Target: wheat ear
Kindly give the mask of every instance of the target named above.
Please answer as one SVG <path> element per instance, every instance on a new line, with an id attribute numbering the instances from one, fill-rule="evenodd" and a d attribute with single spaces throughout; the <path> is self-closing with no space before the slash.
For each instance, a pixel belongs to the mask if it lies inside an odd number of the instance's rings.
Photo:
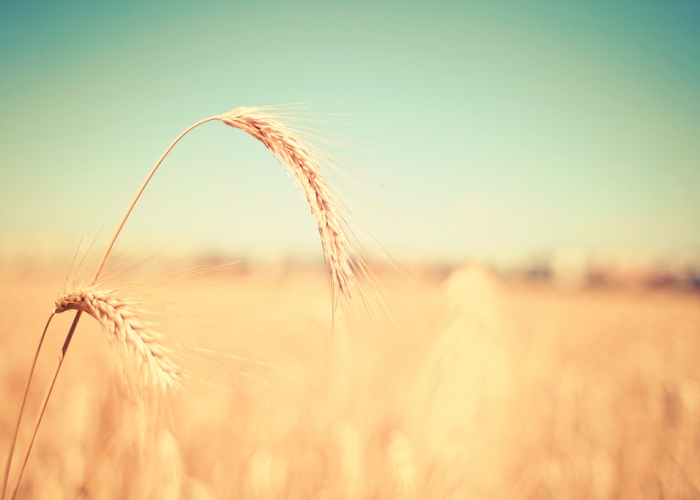
<path id="1" fill-rule="evenodd" d="M 81 315 L 85 312 L 98 319 L 113 340 L 120 339 L 127 343 L 131 350 L 139 355 L 148 369 L 144 373 L 155 373 L 166 386 L 177 383 L 177 369 L 166 356 L 159 356 L 164 350 L 149 350 L 157 345 L 158 336 L 148 329 L 133 316 L 118 316 L 117 311 L 125 313 L 126 309 L 114 308 L 116 302 L 95 299 L 96 283 L 121 231 L 139 198 L 162 162 L 176 144 L 190 131 L 209 121 L 218 121 L 246 132 L 263 143 L 269 151 L 289 168 L 294 178 L 298 181 L 317 223 L 324 253 L 330 273 L 333 292 L 337 290 L 346 297 L 351 297 L 351 287 L 357 285 L 354 269 L 365 269 L 361 261 L 356 265 L 352 262 L 349 241 L 343 220 L 334 206 L 332 194 L 322 174 L 318 160 L 305 142 L 287 126 L 259 107 L 239 107 L 228 113 L 203 119 L 187 128 L 171 143 L 152 168 L 125 212 L 110 240 L 91 278 L 83 291 L 94 293 L 90 299 L 74 291 L 64 297 L 68 300 L 60 306 L 57 302 L 56 311 L 76 310 L 76 314 L 66 338 L 51 382 L 43 401 L 9 499 L 14 500 L 31 449 L 54 385 Z M 115 330 L 114 325 L 124 325 L 126 320 L 130 326 L 132 334 L 129 338 L 118 326 Z M 128 342 L 139 339 L 139 333 L 145 333 L 148 343 L 143 338 L 129 346 Z M 117 316 L 106 315 L 104 310 L 109 310 Z M 142 328 L 134 329 L 136 323 Z"/>
<path id="2" fill-rule="evenodd" d="M 321 171 L 319 160 L 306 142 L 288 126 L 260 107 L 238 107 L 228 113 L 207 118 L 193 124 L 180 134 L 163 153 L 143 182 L 118 225 L 93 275 L 92 281 L 96 281 L 126 221 L 145 188 L 165 158 L 176 144 L 188 133 L 202 124 L 212 121 L 219 121 L 231 127 L 244 131 L 261 142 L 278 159 L 286 166 L 297 181 L 316 220 L 326 261 L 329 269 L 333 291 L 337 290 L 346 297 L 351 297 L 351 288 L 357 285 L 355 271 L 365 269 L 361 260 L 353 264 L 352 247 L 344 221 L 335 205 L 335 199 Z"/>
<path id="3" fill-rule="evenodd" d="M 73 290 L 63 292 L 56 301 L 55 313 L 60 313 L 70 310 L 81 311 L 93 317 L 99 322 L 113 345 L 117 347 L 125 347 L 130 356 L 131 364 L 135 371 L 145 383 L 153 382 L 162 389 L 178 387 L 181 374 L 178 367 L 169 357 L 169 350 L 162 345 L 163 335 L 152 330 L 149 325 L 139 319 L 139 311 L 129 302 L 120 298 L 112 291 L 99 289 L 94 285 L 82 285 Z"/>
<path id="4" fill-rule="evenodd" d="M 300 186 L 318 226 L 322 245 L 333 285 L 342 295 L 351 296 L 351 286 L 357 285 L 350 255 L 350 245 L 343 220 L 334 204 L 334 197 L 322 174 L 320 165 L 313 152 L 303 139 L 293 132 L 289 126 L 279 121 L 259 107 L 240 107 L 216 118 L 227 125 L 244 131 L 264 144 L 267 149 L 287 167 Z"/>

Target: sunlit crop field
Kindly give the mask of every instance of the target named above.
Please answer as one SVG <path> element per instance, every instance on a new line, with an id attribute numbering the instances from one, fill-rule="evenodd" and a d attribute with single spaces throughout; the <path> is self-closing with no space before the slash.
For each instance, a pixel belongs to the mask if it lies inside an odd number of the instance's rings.
<path id="1" fill-rule="evenodd" d="M 268 271 L 224 271 L 151 290 L 144 286 L 135 292 L 150 311 L 157 330 L 185 344 L 229 355 L 182 350 L 182 365 L 188 375 L 180 392 L 139 405 L 122 376 L 120 365 L 99 325 L 89 316 L 80 323 L 42 424 L 18 496 L 22 498 L 347 499 L 546 498 L 698 498 L 700 486 L 700 296 L 684 291 L 595 288 L 560 290 L 546 283 L 505 282 L 476 265 L 445 273 L 424 270 L 402 275 L 388 273 L 379 279 L 386 304 L 371 314 L 359 303 L 332 316 L 328 282 L 322 270 L 290 267 Z M 34 349 L 64 277 L 35 275 L 6 276 L 0 279 L 0 449 L 4 461 Z M 20 454 L 73 313 L 68 312 L 55 319 L 39 364 L 18 446 Z"/>

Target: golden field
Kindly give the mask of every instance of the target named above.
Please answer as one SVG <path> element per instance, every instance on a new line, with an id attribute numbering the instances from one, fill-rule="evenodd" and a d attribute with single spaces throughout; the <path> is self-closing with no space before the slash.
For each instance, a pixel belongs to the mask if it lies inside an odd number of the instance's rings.
<path id="1" fill-rule="evenodd" d="M 80 323 L 29 459 L 18 498 L 349 499 L 518 499 L 699 498 L 700 486 L 700 296 L 675 290 L 583 288 L 563 291 L 545 283 L 502 281 L 484 268 L 471 265 L 446 273 L 424 270 L 405 276 L 388 272 L 379 279 L 386 304 L 369 315 L 359 303 L 338 311 L 333 329 L 328 283 L 323 271 L 312 268 L 282 268 L 267 272 L 233 270 L 137 290 L 159 331 L 186 344 L 230 355 L 181 350 L 186 377 L 182 390 L 165 398 L 149 397 L 147 406 L 136 404 L 116 358 L 97 322 L 87 316 Z M 64 277 L 33 275 L 0 277 L 0 360 L 0 447 L 4 461 L 33 353 Z M 22 452 L 39 403 L 74 312 L 66 312 L 55 319 L 39 364 L 17 450 Z"/>

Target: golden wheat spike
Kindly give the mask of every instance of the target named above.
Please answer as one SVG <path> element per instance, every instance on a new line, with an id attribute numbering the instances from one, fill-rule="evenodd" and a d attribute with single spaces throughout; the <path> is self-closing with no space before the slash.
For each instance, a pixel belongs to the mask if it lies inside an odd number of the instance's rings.
<path id="1" fill-rule="evenodd" d="M 350 288 L 356 284 L 350 252 L 350 242 L 341 217 L 335 205 L 333 195 L 322 174 L 320 165 L 308 145 L 286 125 L 265 112 L 259 107 L 239 107 L 228 113 L 217 117 L 220 121 L 232 127 L 244 131 L 261 142 L 272 154 L 286 165 L 299 184 L 318 226 L 323 250 L 327 261 L 333 285 L 342 295 L 351 296 Z"/>
<path id="2" fill-rule="evenodd" d="M 126 301 L 121 299 L 112 291 L 99 289 L 93 285 L 81 285 L 74 289 L 63 292 L 55 302 L 55 312 L 60 313 L 69 310 L 81 311 L 93 317 L 99 322 L 113 345 L 117 347 L 124 347 L 129 356 L 131 365 L 146 381 L 150 381 L 162 388 L 178 388 L 181 375 L 179 368 L 169 357 L 169 350 L 162 345 L 163 336 L 153 330 L 139 318 L 139 312 Z"/>

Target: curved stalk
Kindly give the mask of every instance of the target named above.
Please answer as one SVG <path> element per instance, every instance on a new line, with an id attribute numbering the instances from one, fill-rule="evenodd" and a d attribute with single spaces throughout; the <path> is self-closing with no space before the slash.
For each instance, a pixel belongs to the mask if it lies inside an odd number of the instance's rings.
<path id="1" fill-rule="evenodd" d="M 170 144 L 152 168 L 125 212 L 110 240 L 106 249 L 100 260 L 92 277 L 93 283 L 97 280 L 112 250 L 121 231 L 138 200 L 158 168 L 175 145 L 188 133 L 195 128 L 207 122 L 219 120 L 219 116 L 214 116 L 199 121 L 187 128 Z M 33 429 L 29 444 L 22 458 L 14 485 L 9 498 L 14 500 L 35 438 L 58 375 L 75 330 L 81 316 L 81 311 L 78 311 L 64 342 L 52 380 L 43 400 L 41 408 Z M 9 466 L 14 448 L 14 440 L 8 460 L 6 475 L 9 474 Z M 3 494 L 0 498 L 4 498 L 4 491 L 6 486 L 3 486 Z M 40 349 L 37 349 L 37 358 Z M 33 364 L 32 373 L 34 368 Z"/>
<path id="2" fill-rule="evenodd" d="M 164 159 L 178 142 L 188 133 L 195 128 L 207 122 L 211 121 L 218 120 L 219 116 L 214 116 L 202 120 L 194 124 L 181 133 L 170 145 L 164 152 L 151 170 L 134 197 L 118 225 L 100 261 L 93 276 L 93 282 L 96 281 L 125 223 L 141 195 L 149 182 Z"/>

